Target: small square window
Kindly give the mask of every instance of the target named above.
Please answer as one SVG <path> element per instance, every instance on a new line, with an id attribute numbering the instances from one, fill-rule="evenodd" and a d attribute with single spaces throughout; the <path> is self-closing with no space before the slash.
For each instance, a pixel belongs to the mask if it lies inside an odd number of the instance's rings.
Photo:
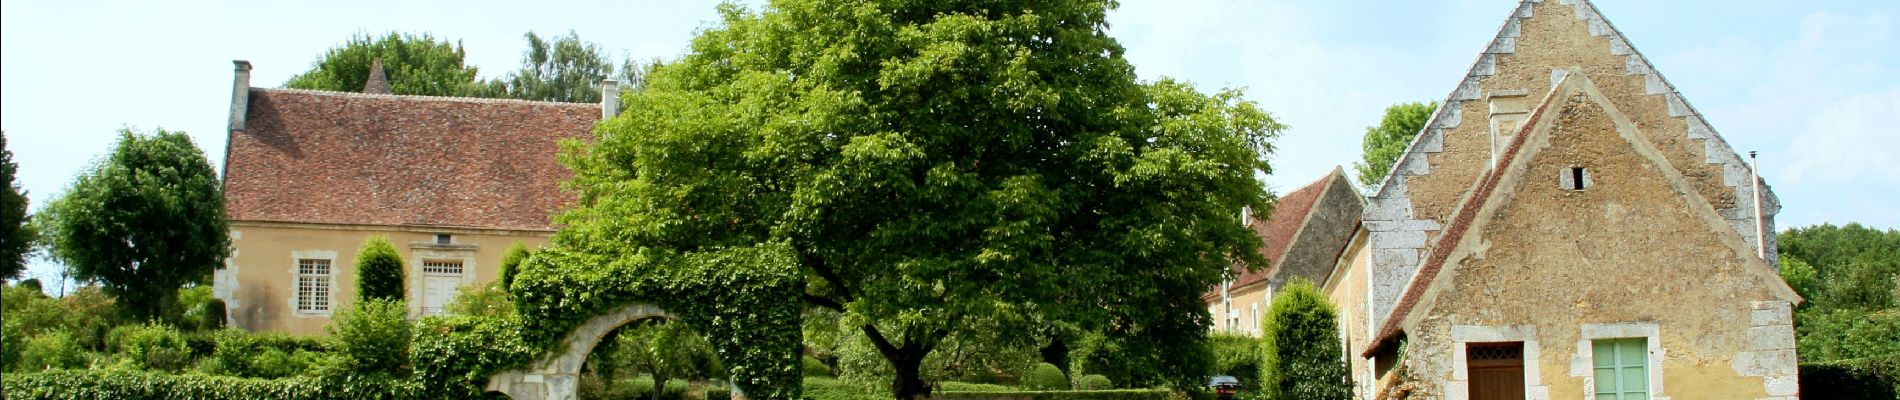
<path id="1" fill-rule="evenodd" d="M 1580 191 L 1588 188 L 1591 184 L 1591 176 L 1586 168 L 1579 166 L 1572 166 L 1562 169 L 1560 177 L 1560 185 L 1564 190 L 1573 191 Z"/>
<path id="2" fill-rule="evenodd" d="M 445 245 L 452 244 L 452 235 L 448 234 L 435 234 L 435 243 L 439 245 Z"/>

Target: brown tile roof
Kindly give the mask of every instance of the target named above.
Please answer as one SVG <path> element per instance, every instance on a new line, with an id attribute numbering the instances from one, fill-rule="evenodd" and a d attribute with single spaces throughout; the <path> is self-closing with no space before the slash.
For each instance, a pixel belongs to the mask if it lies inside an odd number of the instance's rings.
<path id="1" fill-rule="evenodd" d="M 1526 138 L 1547 112 L 1555 112 L 1552 106 L 1575 92 L 1563 89 L 1561 81 L 1560 87 L 1549 92 L 1533 112 L 1521 125 L 1495 165 L 1500 167 L 1489 168 L 1456 210 L 1450 223 L 1438 238 L 1423 266 L 1416 272 L 1392 310 L 1380 326 L 1380 330 L 1360 355 L 1368 358 L 1381 348 L 1398 337 L 1402 330 L 1402 323 L 1414 309 L 1432 282 L 1443 268 L 1450 254 L 1468 231 L 1485 201 L 1494 193 L 1506 170 L 1503 166 L 1511 165 L 1522 152 Z M 1575 80 L 1566 77 L 1566 82 Z"/>
<path id="2" fill-rule="evenodd" d="M 255 88 L 251 89 L 246 129 L 230 132 L 224 176 L 227 214 L 230 220 L 363 225 L 437 226 L 513 230 L 554 230 L 549 217 L 573 199 L 557 185 L 572 175 L 555 160 L 560 138 L 587 138 L 600 113 L 594 104 L 367 94 Z"/>
<path id="3" fill-rule="evenodd" d="M 1306 217 L 1310 213 L 1330 182 L 1337 177 L 1339 169 L 1278 198 L 1268 218 L 1263 221 L 1249 215 L 1248 225 L 1263 242 L 1259 251 L 1262 256 L 1268 259 L 1269 264 L 1258 271 L 1251 272 L 1240 266 L 1233 267 L 1237 276 L 1231 287 L 1238 288 L 1259 283 L 1267 279 L 1283 259 Z M 1210 300 L 1220 298 L 1219 287 L 1211 288 L 1203 297 Z"/>

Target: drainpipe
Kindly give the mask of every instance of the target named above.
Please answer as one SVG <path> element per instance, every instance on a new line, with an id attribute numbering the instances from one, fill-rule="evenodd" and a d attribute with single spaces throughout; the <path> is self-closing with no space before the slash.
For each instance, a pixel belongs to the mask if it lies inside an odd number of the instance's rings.
<path id="1" fill-rule="evenodd" d="M 1758 257 L 1767 262 L 1765 249 L 1766 237 L 1764 229 L 1763 214 L 1761 202 L 1762 196 L 1760 192 L 1759 167 L 1756 151 L 1751 150 L 1749 153 L 1751 164 L 1751 180 L 1753 197 L 1755 226 L 1757 235 L 1757 245 Z"/>

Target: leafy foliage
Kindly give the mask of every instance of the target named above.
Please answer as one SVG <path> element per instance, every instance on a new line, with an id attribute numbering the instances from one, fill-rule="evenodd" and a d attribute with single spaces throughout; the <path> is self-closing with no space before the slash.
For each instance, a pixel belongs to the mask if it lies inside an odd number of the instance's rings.
<path id="1" fill-rule="evenodd" d="M 26 267 L 25 260 L 37 239 L 38 234 L 27 217 L 28 201 L 25 191 L 18 184 L 16 175 L 18 168 L 12 153 L 6 146 L 5 132 L 0 130 L 0 185 L 5 185 L 5 190 L 0 190 L 0 279 L 11 279 L 17 277 Z"/>
<path id="2" fill-rule="evenodd" d="M 454 96 L 481 94 L 475 84 L 477 69 L 464 64 L 466 54 L 459 43 L 452 44 L 425 34 L 417 35 L 392 32 L 379 37 L 363 34 L 354 35 L 340 46 L 329 50 L 308 71 L 293 77 L 285 83 L 285 88 L 350 92 L 363 91 L 373 61 L 380 60 L 392 93 L 400 95 Z"/>
<path id="3" fill-rule="evenodd" d="M 364 300 L 380 300 L 401 301 L 405 299 L 405 272 L 404 261 L 386 235 L 375 235 L 366 239 L 359 251 L 355 261 L 357 268 L 357 290 L 358 298 Z"/>
<path id="4" fill-rule="evenodd" d="M 616 338 L 618 345 L 612 357 L 615 363 L 631 366 L 634 370 L 647 374 L 657 381 L 664 382 L 677 378 L 705 377 L 715 373 L 718 368 L 717 361 L 707 341 L 683 323 L 660 320 L 648 320 L 623 328 Z"/>
<path id="5" fill-rule="evenodd" d="M 505 289 L 511 285 L 521 263 L 527 259 L 532 253 L 521 243 L 515 242 L 503 252 L 498 271 L 498 278 L 501 288 Z"/>
<path id="6" fill-rule="evenodd" d="M 1233 376 L 1241 383 L 1240 392 L 1242 396 L 1258 395 L 1262 393 L 1263 362 L 1262 357 L 1263 345 L 1261 339 L 1239 334 L 1222 333 L 1211 335 L 1207 341 L 1214 355 L 1213 374 Z"/>
<path id="7" fill-rule="evenodd" d="M 406 376 L 409 363 L 412 326 L 406 318 L 407 309 L 405 303 L 399 300 L 365 299 L 338 313 L 326 329 L 339 343 L 338 351 L 348 369 L 357 375 L 375 375 L 380 374 L 401 377 Z"/>
<path id="8" fill-rule="evenodd" d="M 181 333 L 173 327 L 160 324 L 139 324 L 116 327 L 109 333 L 108 346 L 133 367 L 146 370 L 175 372 L 184 368 L 190 363 L 190 352 Z"/>
<path id="9" fill-rule="evenodd" d="M 226 329 L 214 332 L 215 348 L 210 358 L 217 364 L 216 372 L 229 376 L 263 378 L 277 378 L 304 375 L 320 362 L 324 345 L 318 342 L 278 335 L 249 333 L 239 329 Z"/>
<path id="10" fill-rule="evenodd" d="M 1121 389 L 1117 390 L 1031 391 L 981 392 L 945 392 L 935 397 L 941 399 L 1001 399 L 1024 400 L 1170 400 L 1178 398 L 1178 393 L 1165 389 Z"/>
<path id="11" fill-rule="evenodd" d="M 421 389 L 412 383 L 389 380 L 369 380 L 347 383 L 311 378 L 261 379 L 116 370 L 56 370 L 34 373 L 8 374 L 4 376 L 4 391 L 9 399 L 64 400 L 99 399 L 197 400 L 306 399 L 421 399 L 426 397 L 416 395 Z"/>
<path id="12" fill-rule="evenodd" d="M 524 365 L 540 353 L 541 349 L 524 341 L 522 334 L 525 328 L 520 321 L 512 318 L 453 316 L 423 319 L 415 329 L 410 351 L 419 356 L 414 358 L 414 376 L 416 381 L 429 390 L 427 398 L 474 398 L 481 394 L 481 385 L 492 375 L 505 369 Z"/>
<path id="13" fill-rule="evenodd" d="M 71 334 L 64 330 L 56 330 L 42 333 L 26 339 L 21 347 L 19 363 L 13 367 L 18 370 L 29 371 L 48 369 L 68 369 L 86 366 L 85 352 Z"/>
<path id="14" fill-rule="evenodd" d="M 1787 230 L 1777 236 L 1783 279 L 1808 301 L 1795 311 L 1798 351 L 1804 361 L 1819 362 L 1873 358 L 1900 358 L 1900 304 L 1895 301 L 1900 294 L 1900 231 L 1875 229 L 1851 223 L 1843 226 L 1827 224 Z"/>
<path id="15" fill-rule="evenodd" d="M 1351 385 L 1337 331 L 1336 310 L 1309 280 L 1297 279 L 1274 297 L 1268 317 L 1262 322 L 1262 388 L 1268 399 L 1348 399 L 1351 395 Z"/>
<path id="16" fill-rule="evenodd" d="M 1376 186 L 1384 180 L 1398 158 L 1402 156 L 1406 148 L 1422 130 L 1438 106 L 1436 101 L 1429 103 L 1420 103 L 1416 102 L 1396 104 L 1387 108 L 1378 126 L 1368 127 L 1362 143 L 1363 154 L 1361 162 L 1355 162 L 1353 166 L 1359 183 L 1368 188 Z"/>
<path id="17" fill-rule="evenodd" d="M 615 66 L 595 44 L 581 41 L 572 30 L 566 35 L 544 39 L 532 31 L 523 35 L 529 46 L 523 56 L 521 69 L 511 73 L 503 80 L 489 85 L 502 84 L 507 97 L 526 100 L 591 103 L 600 101 L 601 94 L 598 88 L 601 81 L 615 74 Z"/>
<path id="18" fill-rule="evenodd" d="M 145 320 L 155 320 L 184 283 L 205 281 L 230 252 L 219 177 L 187 134 L 160 129 L 151 135 L 138 134 L 124 129 L 111 155 L 79 176 L 65 194 L 51 202 L 41 213 L 51 221 L 47 224 L 54 257 L 66 265 L 78 280 L 103 282 L 105 292 L 118 299 L 125 312 Z"/>
<path id="19" fill-rule="evenodd" d="M 1105 376 L 1096 374 L 1085 375 L 1077 379 L 1075 386 L 1076 390 L 1090 391 L 1095 390 L 1108 390 L 1115 389 L 1110 379 Z"/>
<path id="20" fill-rule="evenodd" d="M 1058 367 L 1047 363 L 1042 363 L 1035 366 L 1025 374 L 1022 385 L 1025 390 L 1036 391 L 1043 391 L 1066 390 L 1071 389 L 1069 380 Z"/>
<path id="21" fill-rule="evenodd" d="M 842 312 L 892 365 L 899 399 L 923 394 L 921 364 L 974 318 L 991 318 L 1006 338 L 1031 338 L 1045 321 L 1071 321 L 1113 336 L 1139 375 L 1118 381 L 1137 386 L 1167 381 L 1190 386 L 1205 366 L 1200 343 L 1208 318 L 1197 297 L 1237 259 L 1261 266 L 1257 239 L 1237 222 L 1234 209 L 1268 210 L 1267 194 L 1255 175 L 1269 170 L 1265 155 L 1281 126 L 1235 91 L 1205 94 L 1172 79 L 1141 84 L 1106 29 L 1107 2 L 836 2 L 786 0 L 755 14 L 725 6 L 723 26 L 703 31 L 687 56 L 648 75 L 646 89 L 627 97 L 627 113 L 604 124 L 597 145 L 578 145 L 566 156 L 582 206 L 565 216 L 568 250 L 603 256 L 595 264 L 635 257 L 662 260 L 681 254 L 729 247 L 784 246 L 807 288 L 800 299 Z"/>
<path id="22" fill-rule="evenodd" d="M 1799 368 L 1799 381 L 1803 398 L 1847 399 L 1868 399 L 1877 400 L 1900 399 L 1900 358 L 1883 357 L 1822 362 L 1803 362 Z"/>
<path id="23" fill-rule="evenodd" d="M 472 283 L 459 287 L 455 296 L 444 307 L 444 311 L 449 314 L 467 316 L 503 317 L 513 317 L 515 313 L 515 307 L 512 297 L 499 282 L 488 282 L 484 283 Z"/>

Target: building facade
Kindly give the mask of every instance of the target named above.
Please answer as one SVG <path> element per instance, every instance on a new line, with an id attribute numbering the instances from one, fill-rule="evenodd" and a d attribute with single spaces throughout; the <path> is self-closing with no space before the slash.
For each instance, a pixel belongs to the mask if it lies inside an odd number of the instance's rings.
<path id="1" fill-rule="evenodd" d="M 1341 169 L 1337 167 L 1321 178 L 1281 196 L 1265 220 L 1247 215 L 1248 225 L 1262 241 L 1261 254 L 1270 262 L 1266 267 L 1253 271 L 1236 266 L 1232 272 L 1232 278 L 1202 296 L 1214 318 L 1213 331 L 1258 336 L 1272 296 L 1294 279 L 1306 279 L 1318 286 L 1327 285 L 1338 260 L 1358 226 L 1363 207 L 1362 198 Z"/>
<path id="2" fill-rule="evenodd" d="M 1359 398 L 1495 399 L 1794 399 L 1799 393 L 1790 308 L 1802 300 L 1780 280 L 1775 262 L 1773 217 L 1780 205 L 1768 187 L 1710 125 L 1587 0 L 1526 0 L 1513 9 L 1495 37 L 1397 163 L 1389 177 L 1369 194 L 1360 232 L 1327 287 L 1338 308 Z"/>
<path id="3" fill-rule="evenodd" d="M 214 295 L 225 301 L 231 325 L 249 330 L 321 335 L 334 313 L 349 306 L 356 295 L 356 252 L 370 236 L 386 235 L 406 261 L 406 299 L 412 316 L 439 314 L 462 286 L 494 280 L 502 253 L 516 242 L 532 248 L 544 245 L 555 230 L 551 217 L 573 200 L 557 186 L 571 175 L 555 160 L 562 140 L 588 138 L 595 122 L 616 110 L 612 98 L 601 105 L 510 100 L 391 95 L 375 67 L 365 94 L 249 87 L 249 62 L 237 61 L 223 184 L 234 252 L 214 278 Z"/>

